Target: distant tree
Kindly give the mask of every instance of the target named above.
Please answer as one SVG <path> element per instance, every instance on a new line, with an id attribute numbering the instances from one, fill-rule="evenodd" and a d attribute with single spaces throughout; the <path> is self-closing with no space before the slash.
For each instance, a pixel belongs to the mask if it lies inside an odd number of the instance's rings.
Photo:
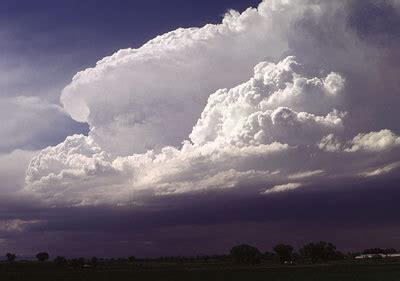
<path id="1" fill-rule="evenodd" d="M 300 254 L 307 259 L 313 263 L 320 262 L 318 261 L 326 262 L 330 260 L 334 260 L 341 259 L 345 256 L 336 250 L 336 248 L 332 243 L 324 242 L 326 241 L 321 241 L 317 243 L 311 243 L 307 244 L 300 249 Z"/>
<path id="2" fill-rule="evenodd" d="M 366 249 L 361 253 L 364 255 L 374 255 L 385 254 L 385 250 L 384 250 L 380 248 L 369 248 L 371 249 Z"/>
<path id="3" fill-rule="evenodd" d="M 267 251 L 266 252 L 262 254 L 262 259 L 267 260 L 273 260 L 275 256 L 275 254 Z"/>
<path id="4" fill-rule="evenodd" d="M 335 251 L 334 258 L 333 256 L 332 260 L 343 260 L 347 258 L 348 258 L 347 255 L 342 252 L 338 251 Z"/>
<path id="5" fill-rule="evenodd" d="M 91 260 L 90 264 L 94 267 L 97 267 L 99 263 L 99 261 L 97 257 L 92 257 Z"/>
<path id="6" fill-rule="evenodd" d="M 389 248 L 384 250 L 385 254 L 389 255 L 390 254 L 396 254 L 397 252 L 397 250 L 393 248 Z"/>
<path id="7" fill-rule="evenodd" d="M 355 259 L 356 257 L 361 255 L 363 253 L 359 252 L 347 252 L 346 255 L 347 258 L 351 259 Z"/>
<path id="8" fill-rule="evenodd" d="M 12 253 L 7 253 L 5 256 L 7 259 L 9 263 L 13 263 L 16 259 L 16 254 Z"/>
<path id="9" fill-rule="evenodd" d="M 370 257 L 373 259 L 383 259 L 383 258 L 382 254 L 375 254 Z"/>
<path id="10" fill-rule="evenodd" d="M 136 261 L 136 260 L 135 256 L 129 256 L 128 259 L 129 263 L 130 261 L 131 263 Z"/>
<path id="11" fill-rule="evenodd" d="M 69 263 L 71 267 L 76 268 L 81 268 L 83 267 L 85 263 L 85 259 L 84 258 L 78 258 L 80 259 L 75 259 L 69 260 L 71 261 Z"/>
<path id="12" fill-rule="evenodd" d="M 295 252 L 293 252 L 291 258 L 292 261 L 295 261 L 301 259 L 301 255 L 299 253 Z"/>
<path id="13" fill-rule="evenodd" d="M 65 257 L 63 256 L 57 256 L 54 260 L 55 265 L 59 267 L 62 267 L 66 265 L 67 263 L 67 261 Z"/>
<path id="14" fill-rule="evenodd" d="M 242 244 L 242 245 L 235 246 L 231 249 L 230 254 L 232 258 L 235 263 L 248 264 L 255 264 L 260 263 L 261 259 L 261 254 L 259 250 L 255 247 L 246 244 Z"/>
<path id="15" fill-rule="evenodd" d="M 43 263 L 44 262 L 48 260 L 49 258 L 49 254 L 46 252 L 41 252 L 37 254 L 36 257 L 39 261 Z"/>
<path id="16" fill-rule="evenodd" d="M 117 258 L 116 263 L 122 265 L 126 263 L 127 263 L 127 259 L 123 258 L 119 257 L 121 258 Z"/>
<path id="17" fill-rule="evenodd" d="M 273 249 L 277 254 L 279 257 L 281 263 L 288 262 L 292 260 L 293 252 L 294 248 L 290 245 L 282 244 L 277 244 Z"/>

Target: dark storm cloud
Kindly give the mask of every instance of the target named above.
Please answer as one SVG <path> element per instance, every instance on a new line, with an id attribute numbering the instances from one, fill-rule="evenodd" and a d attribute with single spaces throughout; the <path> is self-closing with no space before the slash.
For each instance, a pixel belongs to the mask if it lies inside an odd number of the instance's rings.
<path id="1" fill-rule="evenodd" d="M 365 1 L 349 1 L 349 7 L 351 11 L 348 22 L 350 28 L 354 29 L 362 39 L 367 41 L 372 44 L 377 45 L 383 48 L 399 44 L 400 38 L 400 21 L 399 10 L 393 8 L 394 1 L 388 1 L 382 0 L 374 1 L 369 0 Z"/>
<path id="2" fill-rule="evenodd" d="M 225 253 L 233 244 L 243 242 L 255 243 L 261 248 L 267 250 L 275 243 L 286 241 L 297 246 L 314 239 L 327 239 L 336 243 L 344 250 L 359 250 L 368 246 L 399 247 L 400 241 L 395 234 L 398 222 L 400 191 L 397 176 L 389 180 L 359 181 L 351 184 L 339 181 L 333 186 L 316 187 L 310 186 L 302 190 L 268 196 L 261 196 L 232 192 L 218 192 L 155 199 L 143 206 L 121 207 L 99 207 L 61 208 L 50 209 L 39 207 L 5 206 L 6 213 L 2 213 L 1 220 L 21 220 L 34 223 L 24 225 L 23 232 L 14 234 L 10 232 L 0 238 L 20 241 L 25 244 L 29 236 L 29 248 L 34 252 L 44 247 L 50 251 L 72 256 L 87 255 L 117 256 L 133 254 L 147 256 L 178 254 Z M 365 238 L 358 241 L 356 237 L 361 231 Z"/>
<path id="3" fill-rule="evenodd" d="M 339 225 L 348 224 L 389 223 L 398 222 L 397 212 L 399 208 L 395 201 L 400 198 L 400 193 L 397 182 L 398 177 L 390 180 L 376 181 L 361 181 L 350 184 L 343 182 L 341 187 L 333 186 L 325 186 L 323 190 L 315 186 L 310 186 L 305 189 L 288 193 L 282 193 L 271 196 L 260 196 L 231 192 L 216 192 L 184 196 L 175 196 L 168 198 L 159 198 L 158 202 L 154 199 L 143 207 L 120 208 L 102 207 L 91 207 L 59 209 L 55 211 L 65 214 L 59 220 L 49 221 L 45 228 L 49 230 L 93 230 L 98 231 L 115 229 L 121 232 L 132 230 L 141 230 L 149 228 L 184 225 L 209 225 L 240 221 L 266 222 L 299 221 L 298 226 L 306 221 L 315 222 L 331 221 Z"/>

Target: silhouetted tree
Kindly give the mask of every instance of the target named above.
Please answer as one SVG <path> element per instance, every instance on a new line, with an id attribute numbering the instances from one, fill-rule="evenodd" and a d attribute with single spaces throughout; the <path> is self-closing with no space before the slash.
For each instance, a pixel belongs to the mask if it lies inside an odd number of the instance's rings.
<path id="1" fill-rule="evenodd" d="M 125 258 L 121 258 L 121 257 L 117 259 L 116 262 L 116 263 L 121 265 L 126 264 L 128 260 Z"/>
<path id="2" fill-rule="evenodd" d="M 9 263 L 13 263 L 16 259 L 16 254 L 12 253 L 8 253 L 5 255 Z"/>
<path id="3" fill-rule="evenodd" d="M 369 248 L 371 249 L 367 249 L 362 252 L 363 255 L 372 255 L 385 254 L 385 250 L 384 250 L 380 248 Z"/>
<path id="4" fill-rule="evenodd" d="M 282 244 L 277 244 L 273 249 L 277 254 L 279 257 L 281 263 L 288 262 L 292 260 L 292 257 L 294 248 L 290 245 Z"/>
<path id="5" fill-rule="evenodd" d="M 78 259 L 74 259 L 70 260 L 69 264 L 74 268 L 81 268 L 83 267 L 85 263 L 85 259 L 84 258 L 80 258 Z"/>
<path id="6" fill-rule="evenodd" d="M 255 264 L 260 263 L 261 259 L 261 254 L 259 250 L 255 247 L 249 245 L 243 244 L 241 245 L 235 246 L 231 249 L 230 253 L 232 258 L 235 263 L 250 264 Z"/>
<path id="7" fill-rule="evenodd" d="M 389 248 L 384 250 L 385 254 L 396 254 L 397 252 L 397 250 L 393 248 Z"/>
<path id="8" fill-rule="evenodd" d="M 267 260 L 273 260 L 275 256 L 275 254 L 267 251 L 262 255 L 262 259 Z"/>
<path id="9" fill-rule="evenodd" d="M 328 243 L 324 241 L 321 241 L 317 243 L 311 243 L 307 244 L 300 249 L 300 254 L 307 259 L 313 263 L 315 263 L 319 261 L 326 262 L 330 260 L 334 260 L 339 259 L 344 256 L 341 253 L 336 251 L 336 247 L 331 243 Z"/>
<path id="10" fill-rule="evenodd" d="M 353 259 L 356 257 L 361 255 L 363 253 L 359 252 L 348 252 L 346 255 L 348 258 Z"/>
<path id="11" fill-rule="evenodd" d="M 62 267 L 66 265 L 67 263 L 67 261 L 65 257 L 61 256 L 57 256 L 54 260 L 55 265 L 59 267 Z"/>
<path id="12" fill-rule="evenodd" d="M 96 257 L 92 257 L 91 260 L 90 264 L 94 267 L 97 267 L 99 262 L 98 258 Z"/>
<path id="13" fill-rule="evenodd" d="M 129 256 L 128 259 L 129 262 L 135 262 L 136 260 L 137 259 L 133 256 Z"/>
<path id="14" fill-rule="evenodd" d="M 41 252 L 37 254 L 36 257 L 40 262 L 44 262 L 48 260 L 49 258 L 49 254 L 46 252 Z"/>

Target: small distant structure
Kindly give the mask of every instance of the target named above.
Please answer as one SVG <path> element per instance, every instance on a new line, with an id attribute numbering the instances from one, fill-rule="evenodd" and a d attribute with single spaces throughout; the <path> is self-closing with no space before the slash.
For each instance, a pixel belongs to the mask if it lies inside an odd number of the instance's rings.
<path id="1" fill-rule="evenodd" d="M 400 258 L 400 253 L 392 254 L 386 254 L 381 253 L 377 254 L 365 254 L 357 256 L 354 258 L 359 260 L 361 259 L 365 259 L 382 258 Z"/>

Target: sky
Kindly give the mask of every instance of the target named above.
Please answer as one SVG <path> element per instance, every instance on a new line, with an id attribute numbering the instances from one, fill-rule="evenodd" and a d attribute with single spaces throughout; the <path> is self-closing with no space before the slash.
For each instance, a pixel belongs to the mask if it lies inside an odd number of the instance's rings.
<path id="1" fill-rule="evenodd" d="M 345 251 L 358 251 L 369 247 L 400 248 L 399 191 L 400 167 L 400 125 L 398 121 L 400 60 L 400 0 L 304 1 L 285 0 L 153 1 L 7 1 L 0 2 L 0 174 L 0 252 L 16 252 L 19 257 L 28 257 L 45 250 L 51 255 L 115 257 L 132 255 L 146 257 L 227 253 L 232 246 L 241 243 L 253 244 L 263 251 L 282 241 L 297 247 L 314 240 L 329 240 Z"/>

